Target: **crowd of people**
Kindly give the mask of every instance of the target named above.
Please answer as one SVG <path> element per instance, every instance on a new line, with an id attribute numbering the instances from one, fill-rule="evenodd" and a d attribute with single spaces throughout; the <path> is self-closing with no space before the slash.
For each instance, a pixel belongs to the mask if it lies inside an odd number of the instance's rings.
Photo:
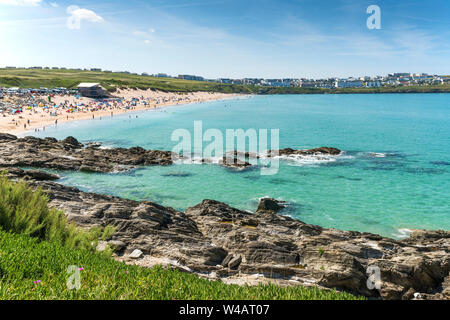
<path id="1" fill-rule="evenodd" d="M 45 130 L 45 125 L 57 124 L 64 121 L 93 118 L 117 114 L 133 110 L 142 110 L 156 108 L 160 106 L 193 103 L 213 99 L 214 94 L 202 93 L 192 93 L 186 94 L 161 92 L 153 91 L 123 90 L 122 92 L 118 91 L 115 95 L 104 99 L 94 99 L 83 97 L 76 93 L 50 94 L 33 93 L 9 94 L 4 94 L 0 102 L 0 111 L 2 120 L 2 127 L 6 127 L 13 131 L 18 131 L 39 130 Z"/>

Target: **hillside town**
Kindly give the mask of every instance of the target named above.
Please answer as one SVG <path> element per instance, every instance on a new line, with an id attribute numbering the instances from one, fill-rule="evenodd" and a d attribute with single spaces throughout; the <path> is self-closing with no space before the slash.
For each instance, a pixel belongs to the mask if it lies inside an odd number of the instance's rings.
<path id="1" fill-rule="evenodd" d="M 386 76 L 380 76 L 372 77 L 368 76 L 362 77 L 336 78 L 335 77 L 322 79 L 291 78 L 275 79 L 250 78 L 238 79 L 234 79 L 222 78 L 214 80 L 208 80 L 201 77 L 180 75 L 178 78 L 189 80 L 208 81 L 217 82 L 227 84 L 238 84 L 262 86 L 277 87 L 292 87 L 315 88 L 325 88 L 329 89 L 338 88 L 361 88 L 366 87 L 370 88 L 388 86 L 432 85 L 449 83 L 450 77 L 446 76 L 433 75 L 429 75 L 425 73 L 393 73 Z"/>
<path id="2" fill-rule="evenodd" d="M 20 68 L 8 66 L 4 69 L 60 70 L 89 71 L 94 72 L 115 73 L 150 77 L 180 79 L 191 81 L 199 81 L 219 83 L 224 84 L 251 85 L 265 87 L 292 87 L 332 89 L 339 88 L 367 88 L 426 85 L 438 85 L 450 83 L 450 75 L 432 75 L 425 73 L 391 73 L 387 75 L 342 78 L 334 77 L 319 79 L 297 78 L 281 78 L 275 79 L 253 78 L 246 78 L 238 79 L 226 78 L 208 79 L 201 76 L 181 74 L 177 76 L 173 76 L 163 73 L 150 74 L 145 72 L 141 73 L 137 73 L 128 71 L 120 71 L 104 70 L 97 68 L 81 69 L 83 68 L 72 69 L 61 67 L 43 67 L 39 66 L 26 68 Z"/>

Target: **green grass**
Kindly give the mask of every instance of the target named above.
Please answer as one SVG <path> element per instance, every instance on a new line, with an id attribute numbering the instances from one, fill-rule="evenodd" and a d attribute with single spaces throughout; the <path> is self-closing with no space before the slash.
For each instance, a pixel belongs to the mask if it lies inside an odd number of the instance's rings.
<path id="1" fill-rule="evenodd" d="M 363 299 L 346 293 L 337 292 L 333 290 L 327 291 L 315 288 L 295 287 L 281 287 L 273 285 L 247 286 L 227 285 L 221 282 L 201 279 L 194 275 L 180 272 L 175 270 L 166 270 L 161 267 L 147 268 L 126 265 L 99 253 L 93 253 L 83 249 L 70 249 L 57 243 L 43 241 L 24 235 L 18 235 L 0 231 L 0 300 L 11 299 L 113 299 L 149 299 L 164 300 L 197 299 L 201 300 L 220 299 L 230 300 L 239 299 L 249 300 L 254 299 L 289 299 L 308 300 L 317 299 L 346 300 Z M 84 269 L 80 272 L 81 286 L 79 290 L 69 290 L 66 285 L 68 278 L 71 274 L 67 273 L 67 269 L 71 264 Z M 42 282 L 33 283 L 38 280 Z"/>
<path id="2" fill-rule="evenodd" d="M 40 70 L 30 69 L 0 69 L 0 86 L 9 87 L 35 88 L 44 87 L 51 88 L 58 87 L 75 88 L 81 82 L 99 82 L 109 91 L 113 92 L 118 88 L 126 88 L 155 89 L 168 92 L 192 92 L 197 91 L 210 92 L 260 94 L 315 94 L 338 93 L 401 93 L 450 92 L 450 84 L 442 85 L 385 87 L 379 88 L 351 88 L 331 89 L 288 87 L 263 87 L 248 85 L 222 84 L 211 82 L 196 81 L 168 78 L 164 78 L 118 73 L 112 73 L 77 70 L 48 70 L 44 69 Z"/>

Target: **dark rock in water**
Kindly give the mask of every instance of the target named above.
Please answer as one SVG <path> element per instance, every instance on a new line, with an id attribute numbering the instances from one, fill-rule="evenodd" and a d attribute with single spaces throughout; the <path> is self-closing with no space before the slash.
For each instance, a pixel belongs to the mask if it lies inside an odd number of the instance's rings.
<path id="1" fill-rule="evenodd" d="M 405 168 L 403 171 L 414 174 L 443 174 L 448 172 L 445 169 L 441 168 Z"/>
<path id="2" fill-rule="evenodd" d="M 190 173 L 178 172 L 174 172 L 172 173 L 163 174 L 160 176 L 167 177 L 189 177 L 193 175 Z"/>
<path id="3" fill-rule="evenodd" d="M 319 147 L 321 148 L 316 148 L 303 151 L 304 154 L 322 154 L 335 155 L 339 155 L 342 151 L 336 148 L 328 147 Z"/>
<path id="4" fill-rule="evenodd" d="M 337 155 L 341 154 L 342 151 L 336 148 L 328 147 L 320 147 L 318 148 L 311 149 L 305 150 L 295 150 L 291 148 L 287 148 L 279 150 L 278 153 L 280 155 L 287 155 L 285 156 L 294 155 Z M 272 152 L 274 151 L 269 151 L 269 156 L 274 153 Z"/>
<path id="5" fill-rule="evenodd" d="M 127 149 L 123 148 L 103 149 L 99 148 L 99 145 L 92 145 L 85 147 L 73 137 L 69 137 L 61 141 L 51 138 L 42 139 L 34 137 L 26 137 L 18 139 L 17 137 L 6 134 L 0 134 L 0 166 L 5 167 L 10 167 L 14 166 L 21 167 L 47 168 L 49 169 L 94 172 L 103 173 L 128 170 L 139 166 L 162 165 L 169 165 L 173 164 L 171 151 L 148 150 L 138 147 Z"/>
<path id="6" fill-rule="evenodd" d="M 231 159 L 227 159 L 227 157 L 223 157 L 222 161 L 220 163 L 222 166 L 230 168 L 242 169 L 251 167 L 252 166 L 250 163 L 246 161 L 242 161 L 242 160 L 236 157 L 235 157 Z"/>
<path id="7" fill-rule="evenodd" d="M 271 198 L 261 198 L 259 202 L 257 210 L 257 212 L 274 212 L 274 213 L 278 212 L 286 207 L 284 202 Z"/>
<path id="8" fill-rule="evenodd" d="M 78 140 L 71 136 L 70 136 L 66 138 L 61 142 L 65 145 L 67 145 L 76 149 L 81 148 L 83 147 L 83 143 L 82 145 Z"/>
<path id="9" fill-rule="evenodd" d="M 360 178 L 355 178 L 347 177 L 342 175 L 339 175 L 335 177 L 339 179 L 344 179 L 350 181 L 362 181 L 362 179 Z"/>
<path id="10" fill-rule="evenodd" d="M 295 181 L 281 178 L 272 178 L 271 180 L 270 178 L 270 183 L 275 184 L 279 184 L 277 185 L 284 184 L 295 183 Z"/>
<path id="11" fill-rule="evenodd" d="M 247 159 L 252 158 L 256 159 L 260 159 L 260 156 L 258 154 L 249 152 L 241 152 L 236 150 L 231 153 L 235 156 L 233 157 L 239 157 L 239 156 L 243 157 Z"/>

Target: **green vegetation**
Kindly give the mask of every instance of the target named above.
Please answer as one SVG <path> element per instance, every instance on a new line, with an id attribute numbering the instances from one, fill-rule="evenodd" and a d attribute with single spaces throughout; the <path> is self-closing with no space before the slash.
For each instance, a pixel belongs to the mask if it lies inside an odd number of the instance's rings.
<path id="1" fill-rule="evenodd" d="M 227 285 L 221 282 L 205 280 L 191 274 L 155 267 L 150 269 L 136 266 L 129 266 L 98 253 L 94 253 L 81 249 L 69 249 L 59 244 L 45 241 L 41 242 L 26 235 L 16 235 L 0 231 L 0 300 L 9 299 L 142 299 L 170 300 L 175 299 L 223 299 L 227 300 L 240 299 L 321 299 L 344 300 L 363 299 L 346 293 L 309 288 L 299 286 L 282 288 L 274 285 L 247 286 Z M 77 290 L 69 290 L 66 285 L 68 278 L 74 273 L 67 273 L 67 268 L 72 265 L 82 268 L 80 275 L 81 288 Z"/>
<path id="2" fill-rule="evenodd" d="M 345 293 L 298 286 L 284 288 L 273 285 L 247 286 L 227 285 L 221 282 L 201 279 L 194 275 L 156 267 L 150 269 L 136 266 L 130 266 L 112 259 L 109 253 L 92 251 L 92 246 L 86 245 L 85 239 L 92 239 L 92 233 L 80 230 L 68 224 L 61 212 L 48 208 L 48 199 L 41 190 L 33 191 L 23 183 L 14 183 L 1 176 L 0 181 L 0 300 L 25 299 L 171 299 L 329 299 L 351 300 L 364 298 Z M 80 274 L 80 288 L 71 290 L 66 286 L 76 272 Z M 77 266 L 72 269 L 67 269 L 71 266 Z"/>
<path id="3" fill-rule="evenodd" d="M 328 89 L 312 88 L 290 87 L 262 87 L 250 85 L 221 84 L 213 82 L 193 81 L 170 78 L 162 78 L 121 73 L 88 71 L 80 70 L 14 69 L 0 69 L 0 86 L 9 87 L 35 88 L 44 87 L 51 88 L 58 87 L 75 88 L 81 82 L 98 82 L 109 91 L 113 92 L 118 88 L 128 88 L 151 89 L 159 90 L 169 92 L 192 92 L 196 91 L 211 92 L 257 94 L 322 94 L 345 93 L 407 93 L 450 92 L 450 85 L 401 86 L 393 87 L 371 88 L 348 88 Z"/>
<path id="4" fill-rule="evenodd" d="M 443 85 L 425 85 L 385 87 L 373 88 L 338 88 L 334 89 L 312 88 L 290 87 L 269 87 L 260 89 L 258 93 L 261 94 L 364 94 L 387 93 L 450 93 L 450 84 L 445 84 Z"/>
<path id="5" fill-rule="evenodd" d="M 83 230 L 77 227 L 73 224 L 69 224 L 63 212 L 55 209 L 48 208 L 48 198 L 44 192 L 39 189 L 35 191 L 30 188 L 25 182 L 14 183 L 10 181 L 4 176 L 0 176 L 0 228 L 4 230 L 19 234 L 23 234 L 43 240 L 57 242 L 69 248 L 81 248 L 95 250 L 98 238 L 108 238 L 115 230 L 111 227 L 107 227 L 103 231 L 99 228 L 93 228 L 89 230 Z"/>
<path id="6" fill-rule="evenodd" d="M 176 92 L 192 92 L 197 91 L 212 92 L 235 93 L 250 93 L 255 92 L 255 88 L 250 86 L 237 85 L 198 81 L 193 81 L 169 78 L 162 78 L 119 73 L 100 72 L 77 70 L 66 70 L 12 69 L 0 69 L 0 86 L 10 87 L 35 88 L 45 87 L 50 88 L 58 87 L 75 88 L 81 82 L 98 82 L 109 91 L 114 91 L 118 88 L 122 88 L 155 89 L 163 91 Z"/>

